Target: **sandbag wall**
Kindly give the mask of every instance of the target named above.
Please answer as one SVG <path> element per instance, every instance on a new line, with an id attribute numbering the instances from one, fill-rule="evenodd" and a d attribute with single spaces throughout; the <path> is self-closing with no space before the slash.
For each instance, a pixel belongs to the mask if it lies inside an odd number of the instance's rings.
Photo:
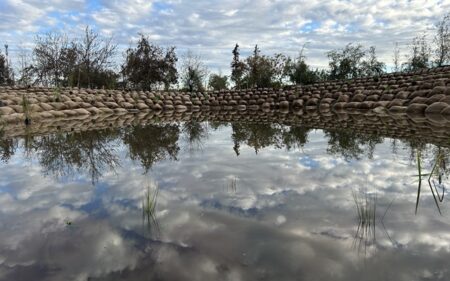
<path id="1" fill-rule="evenodd" d="M 392 113 L 406 113 L 410 115 L 450 115 L 450 66 L 407 73 L 396 73 L 383 75 L 379 77 L 318 83 L 310 86 L 301 87 L 299 91 L 302 100 L 302 104 L 307 107 L 317 107 L 322 111 L 332 110 L 336 112 L 340 112 L 363 111 L 378 108 L 383 108 Z"/>
<path id="2" fill-rule="evenodd" d="M 93 115 L 112 114 L 118 115 L 132 113 L 154 111 L 209 111 L 214 110 L 261 111 L 280 110 L 281 112 L 296 111 L 313 108 L 325 112 L 329 111 L 340 112 L 365 111 L 375 109 L 385 109 L 392 113 L 406 113 L 419 116 L 430 115 L 450 116 L 450 66 L 409 73 L 386 74 L 379 77 L 338 81 L 329 81 L 308 86 L 300 86 L 287 89 L 264 89 L 221 91 L 201 93 L 133 91 L 83 89 L 22 88 L 0 87 L 0 120 L 7 123 L 20 122 L 27 118 L 38 122 L 43 119 L 56 118 L 84 117 Z"/>

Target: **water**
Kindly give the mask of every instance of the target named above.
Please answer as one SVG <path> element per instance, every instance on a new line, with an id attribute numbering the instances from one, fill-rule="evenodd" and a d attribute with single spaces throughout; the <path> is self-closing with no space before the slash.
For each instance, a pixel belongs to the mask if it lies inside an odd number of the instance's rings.
<path id="1" fill-rule="evenodd" d="M 437 185 L 434 198 L 426 176 L 437 162 L 434 172 L 441 172 L 441 185 L 447 184 L 447 148 L 414 140 L 385 138 L 379 135 L 368 135 L 350 130 L 324 130 L 270 123 L 256 124 L 217 122 L 169 122 L 89 131 L 8 138 L 3 137 L 0 148 L 0 280 L 438 280 L 449 280 L 450 240 L 449 208 L 439 183 L 438 173 L 434 173 L 431 183 Z M 419 171 L 423 177 L 416 215 Z"/>

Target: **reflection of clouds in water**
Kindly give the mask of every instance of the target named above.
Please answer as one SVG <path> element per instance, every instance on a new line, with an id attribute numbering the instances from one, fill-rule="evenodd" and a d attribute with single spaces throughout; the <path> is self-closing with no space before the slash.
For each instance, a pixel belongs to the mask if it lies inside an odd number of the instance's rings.
<path id="1" fill-rule="evenodd" d="M 23 165 L 15 166 L 10 165 L 2 168 L 0 177 L 6 180 L 0 184 L 0 200 L 6 200 L 11 204 L 1 204 L 0 207 L 1 212 L 19 214 L 23 212 L 27 212 L 39 208 L 49 208 L 55 205 L 62 204 L 67 204 L 75 207 L 79 207 L 89 201 L 92 195 L 93 191 L 91 187 L 81 184 L 75 182 L 66 184 L 59 183 L 50 178 L 42 177 L 38 165 L 27 169 L 25 174 Z"/>
<path id="2" fill-rule="evenodd" d="M 104 223 L 98 221 L 93 222 L 83 221 L 77 221 L 70 227 L 58 222 L 59 228 L 46 232 L 35 232 L 33 236 L 21 242 L 20 248 L 15 250 L 9 249 L 1 249 L 7 257 L 0 267 L 2 274 L 6 280 L 38 280 L 85 280 L 89 277 L 101 276 L 107 273 L 134 267 L 137 262 L 138 254 L 130 242 L 123 239 L 121 235 Z"/>
<path id="3" fill-rule="evenodd" d="M 421 202 L 421 212 L 414 217 L 415 185 L 411 176 L 416 168 L 408 166 L 408 155 L 393 161 L 388 144 L 377 146 L 373 160 L 348 161 L 325 154 L 327 144 L 322 140 L 320 131 L 315 132 L 303 149 L 287 153 L 281 149 L 266 148 L 255 155 L 253 148 L 243 145 L 238 158 L 233 151 L 231 141 L 225 141 L 227 134 L 220 131 L 212 133 L 199 154 L 183 149 L 178 161 L 160 161 L 147 173 L 124 155 L 116 175 L 107 173 L 96 188 L 85 182 L 69 182 L 64 185 L 41 175 L 38 166 L 31 166 L 24 175 L 19 161 L 0 167 L 0 248 L 0 279 L 11 279 L 21 272 L 27 277 L 42 276 L 42 280 L 59 280 L 63 279 L 86 280 L 88 276 L 116 280 L 125 278 L 143 280 L 151 278 L 178 279 L 253 280 L 257 279 L 286 280 L 408 280 L 424 277 L 437 280 L 449 272 L 442 272 L 449 257 L 450 237 L 445 217 L 437 217 L 430 197 L 425 196 Z M 381 231 L 377 232 L 376 252 L 366 258 L 365 265 L 351 247 L 356 225 L 356 212 L 350 191 L 359 188 L 377 192 L 380 215 L 394 198 L 394 203 L 384 221 L 394 244 Z M 153 179 L 160 188 L 157 211 L 161 232 L 160 241 L 147 240 L 143 234 L 141 204 L 145 188 Z M 231 192 L 225 186 L 232 178 L 238 178 L 235 191 Z M 313 164 L 307 169 L 298 162 L 303 156 Z M 66 225 L 66 220 L 73 222 L 71 226 Z"/>

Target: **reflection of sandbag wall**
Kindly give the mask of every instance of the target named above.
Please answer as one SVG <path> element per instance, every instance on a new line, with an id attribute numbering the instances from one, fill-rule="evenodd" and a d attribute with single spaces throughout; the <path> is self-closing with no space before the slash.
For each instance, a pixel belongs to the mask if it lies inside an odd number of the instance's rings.
<path id="1" fill-rule="evenodd" d="M 306 111 L 301 114 L 285 114 L 277 110 L 265 112 L 261 111 L 227 111 L 222 110 L 218 111 L 179 112 L 173 111 L 156 111 L 141 112 L 137 114 L 125 114 L 121 115 L 113 114 L 88 115 L 83 118 L 78 117 L 42 119 L 41 122 L 35 122 L 26 127 L 23 122 L 11 123 L 3 128 L 2 135 L 7 138 L 30 135 L 43 135 L 56 132 L 62 132 L 94 130 L 113 128 L 120 128 L 138 124 L 143 125 L 151 123 L 194 121 L 200 122 L 205 121 L 254 123 L 263 124 L 270 124 L 274 123 L 288 125 L 301 126 L 307 128 L 315 128 L 329 130 L 351 130 L 354 134 L 358 133 L 410 140 L 414 139 L 423 143 L 431 143 L 445 147 L 450 147 L 450 123 L 437 123 L 432 120 L 425 119 L 421 120 L 412 119 L 405 115 L 391 114 L 378 114 L 372 111 L 364 112 L 340 113 L 313 111 Z"/>
<path id="2" fill-rule="evenodd" d="M 35 121 L 48 118 L 61 117 L 85 117 L 91 115 L 113 114 L 118 115 L 129 113 L 153 111 L 195 111 L 227 110 L 248 111 L 263 111 L 278 110 L 285 112 L 309 109 L 318 109 L 322 111 L 348 112 L 374 110 L 378 112 L 388 112 L 398 114 L 406 114 L 419 119 L 428 116 L 436 122 L 450 120 L 450 66 L 408 73 L 385 74 L 379 77 L 337 81 L 329 81 L 306 86 L 296 86 L 286 90 L 260 89 L 197 93 L 175 92 L 152 92 L 82 89 L 20 88 L 0 87 L 0 117 L 5 122 L 19 122 L 28 118 Z"/>

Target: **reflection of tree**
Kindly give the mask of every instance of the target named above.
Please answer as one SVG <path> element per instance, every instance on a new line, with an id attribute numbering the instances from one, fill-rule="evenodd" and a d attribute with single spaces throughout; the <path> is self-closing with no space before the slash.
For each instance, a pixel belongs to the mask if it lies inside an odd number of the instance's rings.
<path id="1" fill-rule="evenodd" d="M 182 131 L 189 145 L 189 147 L 191 151 L 200 149 L 203 145 L 203 141 L 208 135 L 207 124 L 203 122 L 194 121 L 190 120 L 192 121 L 187 121 L 183 123 L 182 127 Z"/>
<path id="2" fill-rule="evenodd" d="M 217 130 L 222 127 L 226 127 L 230 124 L 228 122 L 218 121 L 209 121 L 208 123 L 211 129 L 216 130 Z"/>
<path id="3" fill-rule="evenodd" d="M 272 146 L 279 148 L 285 147 L 288 150 L 290 150 L 303 147 L 307 142 L 309 129 L 299 126 L 287 126 L 276 124 L 260 124 L 232 123 L 232 137 L 234 144 L 234 150 L 238 156 L 240 152 L 240 147 L 242 143 L 254 148 L 257 154 L 261 148 Z"/>
<path id="4" fill-rule="evenodd" d="M 404 145 L 404 146 L 408 148 L 410 153 L 410 161 L 412 162 L 416 160 L 417 154 L 417 153 L 421 153 L 425 151 L 427 147 L 427 143 L 419 139 L 415 139 L 413 138 L 411 139 L 406 139 L 403 141 Z"/>
<path id="5" fill-rule="evenodd" d="M 284 128 L 282 132 L 282 141 L 288 151 L 292 150 L 293 149 L 302 148 L 308 141 L 308 137 L 309 129 L 299 126 L 289 126 Z"/>
<path id="6" fill-rule="evenodd" d="M 328 138 L 328 147 L 327 152 L 331 154 L 340 154 L 347 160 L 354 158 L 355 159 L 359 159 L 362 154 L 367 150 L 367 155 L 371 160 L 376 144 L 383 143 L 383 137 L 375 135 L 369 135 L 359 133 L 349 130 L 324 130 L 325 134 Z"/>
<path id="7" fill-rule="evenodd" d="M 38 153 L 38 158 L 45 174 L 51 174 L 57 177 L 73 176 L 76 173 L 85 172 L 90 175 L 92 183 L 95 184 L 102 175 L 103 171 L 107 169 L 114 170 L 115 166 L 119 165 L 118 158 L 114 151 L 118 144 L 116 140 L 119 132 L 115 130 L 97 130 L 95 131 L 88 131 L 65 134 L 56 134 L 35 138 L 32 145 L 34 150 Z"/>
<path id="8" fill-rule="evenodd" d="M 139 160 L 146 171 L 152 168 L 154 163 L 168 158 L 175 160 L 179 151 L 179 147 L 177 143 L 180 131 L 178 124 L 159 124 L 157 125 L 149 125 L 132 127 L 126 130 L 123 139 L 124 144 L 128 145 L 130 158 L 133 160 Z"/>
<path id="9" fill-rule="evenodd" d="M 8 162 L 10 158 L 14 155 L 18 145 L 17 139 L 13 139 L 4 137 L 4 132 L 2 128 L 0 126 L 0 159 L 4 162 Z"/>
<path id="10" fill-rule="evenodd" d="M 232 139 L 234 143 L 234 149 L 237 155 L 239 155 L 239 150 L 241 143 L 245 143 L 249 146 L 254 148 L 256 153 L 262 148 L 269 146 L 274 146 L 280 149 L 281 127 L 274 124 L 258 124 L 236 123 L 231 124 L 232 130 Z"/>

